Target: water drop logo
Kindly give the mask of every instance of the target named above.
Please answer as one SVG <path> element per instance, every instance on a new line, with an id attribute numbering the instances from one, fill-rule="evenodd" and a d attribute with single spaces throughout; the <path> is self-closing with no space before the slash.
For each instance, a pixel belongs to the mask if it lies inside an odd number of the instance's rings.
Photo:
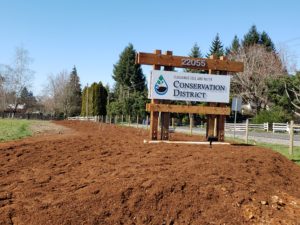
<path id="1" fill-rule="evenodd" d="M 160 75 L 154 87 L 156 93 L 160 95 L 162 95 L 166 94 L 168 90 L 168 86 L 162 75 Z"/>

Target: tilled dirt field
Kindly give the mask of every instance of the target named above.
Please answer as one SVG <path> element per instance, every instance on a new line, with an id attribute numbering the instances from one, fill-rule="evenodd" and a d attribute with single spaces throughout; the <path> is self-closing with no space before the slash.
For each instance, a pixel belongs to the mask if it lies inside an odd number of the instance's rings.
<path id="1" fill-rule="evenodd" d="M 0 224 L 37 224 L 41 225 L 74 224 L 168 224 L 300 224 L 300 167 L 273 151 L 256 147 L 232 145 L 226 146 L 215 145 L 211 149 L 207 146 L 170 144 L 144 144 L 143 140 L 149 136 L 145 130 L 83 122 L 59 122 L 74 131 L 72 132 L 29 138 L 24 140 L 0 144 Z M 185 135 L 177 135 L 176 139 L 183 139 Z"/>

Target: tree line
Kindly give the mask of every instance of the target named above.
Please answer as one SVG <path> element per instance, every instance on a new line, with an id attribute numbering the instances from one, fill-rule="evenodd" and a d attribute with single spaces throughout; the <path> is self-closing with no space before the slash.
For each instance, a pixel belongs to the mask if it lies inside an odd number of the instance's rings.
<path id="1" fill-rule="evenodd" d="M 29 68 L 32 60 L 29 56 L 28 51 L 23 48 L 16 48 L 14 60 L 11 65 L 2 65 L 0 69 L 0 111 L 7 111 L 16 112 L 19 105 L 26 105 L 26 112 L 42 112 L 64 118 L 69 116 L 126 115 L 146 117 L 145 104 L 150 101 L 147 97 L 148 93 L 145 76 L 140 65 L 135 64 L 136 49 L 130 44 L 120 53 L 118 61 L 114 64 L 112 77 L 115 82 L 112 88 L 103 85 L 101 81 L 86 86 L 82 89 L 76 67 L 74 66 L 71 72 L 62 71 L 55 75 L 50 75 L 41 96 L 34 96 L 30 89 L 30 85 L 34 72 Z M 230 60 L 243 61 L 245 70 L 232 76 L 231 89 L 231 97 L 236 96 L 242 97 L 244 104 L 248 105 L 243 113 L 254 118 L 253 121 L 265 120 L 267 121 L 274 120 L 282 122 L 291 118 L 300 116 L 300 102 L 299 98 L 300 92 L 300 72 L 290 76 L 289 60 L 286 52 L 276 48 L 270 36 L 265 31 L 259 32 L 254 24 L 241 39 L 235 35 L 229 47 L 224 47 L 219 34 L 217 33 L 211 44 L 208 52 L 204 54 L 197 43 L 193 45 L 188 56 L 196 58 L 208 57 L 214 55 L 218 57 L 225 56 Z M 184 69 L 188 72 L 205 73 L 208 71 L 192 69 Z M 204 103 L 182 102 L 176 102 L 176 104 L 206 104 Z M 187 120 L 186 115 L 174 115 L 181 120 Z M 198 116 L 199 120 L 205 118 Z"/>

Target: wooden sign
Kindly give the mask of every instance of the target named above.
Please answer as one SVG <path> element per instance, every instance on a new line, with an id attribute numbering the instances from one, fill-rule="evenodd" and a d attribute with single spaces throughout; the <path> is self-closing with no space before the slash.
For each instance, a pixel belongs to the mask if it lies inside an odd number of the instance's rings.
<path id="1" fill-rule="evenodd" d="M 169 122 L 170 112 L 177 113 L 186 113 L 207 114 L 207 126 L 206 137 L 208 138 L 212 136 L 216 137 L 220 141 L 224 141 L 225 120 L 225 116 L 230 114 L 230 108 L 226 106 L 226 104 L 219 102 L 209 103 L 209 106 L 172 105 L 170 104 L 169 100 L 165 100 L 151 99 L 151 104 L 147 104 L 146 110 L 150 112 L 150 140 L 156 140 L 158 135 L 158 112 L 161 112 L 161 140 L 168 140 L 169 136 Z M 226 59 L 223 55 L 219 59 L 212 55 L 209 59 L 203 58 L 192 58 L 180 56 L 173 56 L 172 52 L 168 50 L 165 54 L 161 54 L 161 50 L 155 50 L 154 54 L 141 52 L 136 54 L 136 64 L 153 65 L 153 70 L 160 70 L 161 66 L 164 66 L 164 71 L 172 71 L 172 69 L 176 67 L 181 68 L 187 68 L 208 71 L 209 74 L 214 74 L 225 75 L 229 72 L 243 72 L 244 67 L 242 62 L 230 61 Z M 199 75 L 196 80 L 201 78 Z M 164 92 L 163 88 L 160 93 Z"/>
<path id="2" fill-rule="evenodd" d="M 232 72 L 239 72 L 243 71 L 243 67 L 244 67 L 242 62 L 237 62 L 233 61 L 216 59 L 196 58 L 192 58 L 181 56 L 166 55 L 138 52 L 136 58 L 136 63 L 139 64 L 151 65 L 166 66 L 182 68 L 187 68 L 203 70 L 214 70 Z"/>
<path id="3" fill-rule="evenodd" d="M 179 113 L 192 113 L 197 114 L 216 115 L 230 115 L 230 108 L 228 107 L 222 107 L 204 106 L 200 106 L 182 105 L 178 105 L 160 104 L 147 104 L 146 107 L 146 111 L 164 112 Z"/>

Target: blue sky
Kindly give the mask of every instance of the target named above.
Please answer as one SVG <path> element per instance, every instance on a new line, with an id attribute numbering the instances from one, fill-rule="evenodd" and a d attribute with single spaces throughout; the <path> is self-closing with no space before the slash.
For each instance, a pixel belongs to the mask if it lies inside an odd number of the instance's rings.
<path id="1" fill-rule="evenodd" d="M 269 1 L 253 0 L 249 1 L 227 0 L 203 1 L 191 0 L 187 1 L 177 0 L 150 0 L 111 0 L 107 1 L 95 0 L 0 0 L 0 25 L 1 29 L 0 44 L 0 64 L 7 64 L 11 62 L 15 47 L 24 46 L 29 52 L 34 61 L 31 67 L 35 72 L 32 88 L 34 94 L 39 94 L 46 82 L 49 74 L 55 74 L 63 70 L 71 71 L 72 67 L 76 65 L 82 85 L 96 81 L 113 84 L 112 74 L 113 66 L 117 61 L 120 53 L 129 42 L 133 44 L 137 51 L 152 52 L 156 49 L 167 50 L 172 50 L 175 55 L 187 55 L 195 42 L 199 45 L 202 52 L 206 53 L 215 35 L 219 32 L 222 42 L 226 47 L 230 44 L 235 34 L 240 38 L 248 31 L 251 25 L 255 24 L 260 32 L 265 30 L 270 36 L 275 44 L 285 44 L 289 49 L 290 55 L 294 55 L 299 70 L 300 62 L 300 19 L 299 15 L 300 1 L 294 0 L 281 1 L 277 0 Z M 144 72 L 147 76 L 151 67 L 143 65 Z"/>

